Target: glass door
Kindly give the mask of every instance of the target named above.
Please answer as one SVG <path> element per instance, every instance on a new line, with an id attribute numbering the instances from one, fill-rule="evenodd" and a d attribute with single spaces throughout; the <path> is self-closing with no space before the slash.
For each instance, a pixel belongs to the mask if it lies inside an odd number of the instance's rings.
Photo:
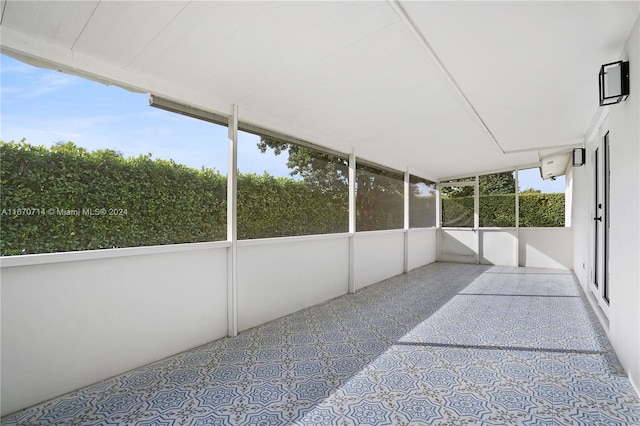
<path id="1" fill-rule="evenodd" d="M 593 238 L 592 292 L 596 297 L 599 305 L 607 314 L 609 303 L 609 230 L 610 226 L 609 203 L 610 173 L 610 162 L 609 133 L 607 132 L 599 144 L 593 150 L 593 174 L 594 178 L 593 205 L 593 226 L 592 230 Z"/>

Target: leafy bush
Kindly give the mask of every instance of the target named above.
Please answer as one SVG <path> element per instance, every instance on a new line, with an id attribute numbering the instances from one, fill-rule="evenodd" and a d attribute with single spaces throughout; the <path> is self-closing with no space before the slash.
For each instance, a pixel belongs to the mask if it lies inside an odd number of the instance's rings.
<path id="1" fill-rule="evenodd" d="M 441 204 L 442 214 L 442 226 L 461 227 L 473 227 L 474 221 L 474 196 L 464 196 L 448 197 L 443 195 Z"/>
<path id="2" fill-rule="evenodd" d="M 1 251 L 3 255 L 15 254 L 55 252 L 116 247 L 128 247 L 217 240 L 226 238 L 226 179 L 209 169 L 195 170 L 171 161 L 152 160 L 149 155 L 126 159 L 112 150 L 88 151 L 69 142 L 49 148 L 22 143 L 0 143 L 0 153 L 2 225 L 0 229 Z"/>
<path id="3" fill-rule="evenodd" d="M 127 158 L 111 150 L 88 151 L 69 142 L 48 148 L 23 142 L 0 142 L 0 183 L 2 215 L 0 219 L 0 255 L 10 255 L 215 241 L 226 239 L 226 177 L 211 168 L 193 169 L 170 160 L 152 159 L 150 154 Z M 338 185 L 328 188 L 302 181 L 268 175 L 238 174 L 238 238 L 243 239 L 346 232 L 348 228 L 348 194 Z M 363 181 L 356 201 L 362 206 L 358 212 L 358 230 L 402 228 L 402 194 L 400 190 L 366 191 Z M 564 194 L 520 194 L 520 226 L 564 226 Z M 515 226 L 514 194 L 480 196 L 481 226 Z M 473 197 L 458 197 L 443 197 L 443 223 L 447 226 L 473 226 Z M 368 212 L 367 205 L 377 213 Z M 433 203 L 425 198 L 424 203 Z"/>
<path id="4" fill-rule="evenodd" d="M 496 194 L 492 195 L 480 195 L 479 209 L 480 227 L 515 227 L 515 194 Z"/>
<path id="5" fill-rule="evenodd" d="M 520 193 L 519 198 L 519 223 L 521 227 L 563 227 L 565 219 L 565 195 L 561 193 L 546 194 L 542 193 Z M 515 194 L 496 194 L 494 195 L 480 195 L 479 200 L 480 227 L 515 227 Z M 443 226 L 466 227 L 473 227 L 473 197 L 442 197 Z"/>
<path id="6" fill-rule="evenodd" d="M 266 173 L 262 175 L 248 174 L 240 174 L 238 180 L 238 239 L 246 239 L 348 232 L 348 195 L 339 192 L 323 191 L 317 187 L 290 178 L 274 177 Z"/>
<path id="7" fill-rule="evenodd" d="M 224 240 L 226 236 L 226 177 L 211 169 L 194 169 L 166 160 L 152 159 L 150 154 L 128 159 L 110 149 L 90 152 L 69 142 L 49 148 L 14 141 L 0 143 L 0 180 L 1 184 L 0 253 L 6 255 L 59 252 L 119 247 L 129 247 Z M 348 230 L 347 198 L 321 190 L 292 179 L 240 174 L 239 179 L 238 208 L 239 238 L 253 238 L 320 233 L 344 232 Z"/>
<path id="8" fill-rule="evenodd" d="M 539 193 L 521 193 L 519 199 L 520 227 L 561 227 L 565 226 L 565 193 L 553 193 L 549 194 Z"/>

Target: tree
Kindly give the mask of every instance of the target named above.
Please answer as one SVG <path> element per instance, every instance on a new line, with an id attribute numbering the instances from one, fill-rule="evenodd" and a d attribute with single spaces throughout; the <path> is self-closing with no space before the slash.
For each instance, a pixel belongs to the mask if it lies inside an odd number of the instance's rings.
<path id="1" fill-rule="evenodd" d="M 511 194 L 515 193 L 515 179 L 512 171 L 497 173 L 479 176 L 479 195 L 506 194 Z M 448 187 L 446 186 L 441 189 L 442 194 L 451 197 L 469 197 L 473 196 L 474 190 L 473 186 Z M 472 181 L 472 178 L 465 178 L 464 179 L 460 179 L 457 181 Z"/>
<path id="2" fill-rule="evenodd" d="M 401 174 L 375 168 L 364 165 L 358 165 L 356 176 L 357 206 L 357 227 L 359 231 L 386 229 L 402 227 L 403 215 L 403 206 L 402 202 L 403 192 L 403 179 Z M 348 158 L 320 152 L 315 150 L 268 137 L 262 136 L 257 145 L 261 152 L 265 153 L 267 149 L 272 149 L 276 156 L 288 151 L 287 166 L 291 169 L 290 176 L 299 175 L 305 183 L 319 187 L 323 191 L 332 192 L 338 197 L 345 197 L 345 203 L 348 196 L 348 175 L 349 169 Z"/>
<path id="3" fill-rule="evenodd" d="M 515 183 L 514 172 L 510 171 L 507 172 L 497 173 L 479 176 L 479 185 L 480 195 L 507 194 L 515 194 Z"/>
<path id="4" fill-rule="evenodd" d="M 299 175 L 305 183 L 316 186 L 325 191 L 341 191 L 348 187 L 348 159 L 314 150 L 305 147 L 262 136 L 257 145 L 260 151 L 264 154 L 268 149 L 272 149 L 275 155 L 279 155 L 284 152 L 288 152 L 287 167 L 291 169 L 290 176 Z"/>

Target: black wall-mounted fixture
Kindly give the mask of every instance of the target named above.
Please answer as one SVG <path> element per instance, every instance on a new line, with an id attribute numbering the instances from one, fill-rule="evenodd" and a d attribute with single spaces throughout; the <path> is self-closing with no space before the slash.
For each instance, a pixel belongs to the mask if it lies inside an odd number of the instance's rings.
<path id="1" fill-rule="evenodd" d="M 586 151 L 585 148 L 575 148 L 572 153 L 572 163 L 573 167 L 579 167 L 584 165 L 585 163 L 585 155 Z"/>
<path id="2" fill-rule="evenodd" d="M 600 106 L 610 105 L 618 103 L 626 100 L 630 92 L 629 83 L 629 61 L 618 61 L 611 63 L 602 65 L 599 74 L 599 94 Z"/>

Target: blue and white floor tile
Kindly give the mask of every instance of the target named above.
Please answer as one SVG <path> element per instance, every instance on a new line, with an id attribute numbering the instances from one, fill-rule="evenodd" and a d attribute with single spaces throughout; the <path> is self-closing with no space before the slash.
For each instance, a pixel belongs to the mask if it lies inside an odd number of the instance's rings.
<path id="1" fill-rule="evenodd" d="M 640 402 L 571 272 L 550 270 L 436 263 L 371 286 L 353 295 L 344 296 L 242 333 L 238 337 L 217 341 L 1 419 L 3 425 L 63 425 L 86 426 L 130 425 L 155 426 L 194 425 L 409 425 L 640 425 Z"/>

